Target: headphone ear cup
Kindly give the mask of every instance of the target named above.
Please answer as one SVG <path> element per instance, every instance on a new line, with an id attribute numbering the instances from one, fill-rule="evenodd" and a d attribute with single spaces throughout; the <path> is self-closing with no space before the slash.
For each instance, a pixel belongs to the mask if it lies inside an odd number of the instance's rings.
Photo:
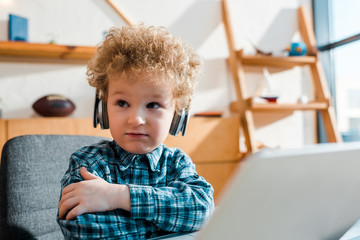
<path id="1" fill-rule="evenodd" d="M 177 136 L 180 131 L 182 132 L 182 136 L 186 135 L 185 134 L 189 118 L 189 112 L 184 110 L 183 110 L 181 114 L 179 114 L 176 112 L 174 113 L 174 117 L 173 117 L 169 132 L 172 135 Z"/>
<path id="2" fill-rule="evenodd" d="M 93 121 L 93 127 L 96 128 L 99 123 L 101 128 L 102 129 L 109 129 L 109 125 L 107 109 L 107 104 L 102 101 L 101 100 L 98 96 L 99 95 L 96 95 L 95 100 L 94 110 Z M 98 105 L 102 104 L 101 105 L 101 106 Z"/>
<path id="3" fill-rule="evenodd" d="M 98 107 L 100 100 L 96 95 L 95 100 L 94 108 L 93 119 L 93 127 L 96 128 L 99 123 L 99 112 Z"/>
<path id="4" fill-rule="evenodd" d="M 186 132 L 187 127 L 189 120 L 189 113 L 188 111 L 184 111 L 184 118 L 181 130 L 182 134 L 182 136 L 184 136 Z"/>
<path id="5" fill-rule="evenodd" d="M 106 103 L 102 101 L 102 114 L 101 112 L 102 116 L 102 129 L 109 129 L 109 122 L 107 108 L 107 103 Z"/>

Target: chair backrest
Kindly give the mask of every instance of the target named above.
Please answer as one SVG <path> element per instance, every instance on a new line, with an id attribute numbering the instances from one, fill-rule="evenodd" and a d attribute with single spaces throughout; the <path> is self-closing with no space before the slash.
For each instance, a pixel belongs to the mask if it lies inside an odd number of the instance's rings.
<path id="1" fill-rule="evenodd" d="M 90 136 L 60 135 L 26 135 L 10 139 L 4 146 L 2 151 L 0 171 L 0 239 L 64 239 L 56 220 L 56 217 L 61 187 L 60 181 L 68 166 L 69 162 L 69 158 L 72 153 L 83 146 L 95 143 L 105 138 L 100 137 Z"/>

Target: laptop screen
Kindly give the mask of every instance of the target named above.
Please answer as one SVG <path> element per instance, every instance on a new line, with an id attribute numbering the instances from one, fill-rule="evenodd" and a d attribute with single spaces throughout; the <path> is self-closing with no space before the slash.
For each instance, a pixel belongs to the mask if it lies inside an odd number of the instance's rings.
<path id="1" fill-rule="evenodd" d="M 300 149 L 284 150 L 265 150 L 249 156 L 240 166 L 222 198 L 221 198 L 213 216 L 200 232 L 198 239 L 244 239 L 248 240 L 273 239 L 309 240 L 314 239 L 339 239 L 360 217 L 360 142 L 356 143 L 334 143 L 311 145 Z"/>

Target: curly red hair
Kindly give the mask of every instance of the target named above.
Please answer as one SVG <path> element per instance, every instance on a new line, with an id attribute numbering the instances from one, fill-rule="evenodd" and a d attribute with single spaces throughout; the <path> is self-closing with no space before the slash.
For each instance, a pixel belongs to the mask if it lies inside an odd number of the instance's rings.
<path id="1" fill-rule="evenodd" d="M 106 101 L 108 88 L 109 74 L 115 73 L 126 74 L 131 80 L 131 76 L 138 76 L 142 74 L 149 74 L 157 77 L 154 81 L 164 80 L 160 84 L 167 84 L 172 90 L 173 96 L 176 100 L 176 110 L 180 111 L 183 109 L 188 110 L 190 105 L 195 88 L 197 77 L 200 71 L 201 61 L 199 56 L 195 53 L 191 47 L 184 43 L 179 39 L 171 35 L 164 27 L 146 26 L 143 23 L 138 25 L 129 26 L 118 28 L 111 28 L 105 40 L 97 49 L 94 55 L 88 64 L 87 77 L 90 85 L 97 89 L 103 101 Z"/>

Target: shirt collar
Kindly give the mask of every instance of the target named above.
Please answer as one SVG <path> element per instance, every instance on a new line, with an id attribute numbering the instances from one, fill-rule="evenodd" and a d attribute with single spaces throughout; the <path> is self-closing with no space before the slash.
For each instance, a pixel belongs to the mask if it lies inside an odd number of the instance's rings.
<path id="1" fill-rule="evenodd" d="M 150 167 L 152 171 L 156 171 L 160 169 L 159 162 L 161 156 L 163 151 L 164 145 L 162 144 L 151 152 L 144 154 L 134 154 L 127 151 L 122 148 L 114 141 L 113 141 L 115 145 L 116 151 L 119 155 L 120 159 L 120 169 L 122 170 L 126 170 L 131 164 L 135 159 L 138 159 L 142 157 L 146 157 L 146 159 L 148 159 Z"/>

